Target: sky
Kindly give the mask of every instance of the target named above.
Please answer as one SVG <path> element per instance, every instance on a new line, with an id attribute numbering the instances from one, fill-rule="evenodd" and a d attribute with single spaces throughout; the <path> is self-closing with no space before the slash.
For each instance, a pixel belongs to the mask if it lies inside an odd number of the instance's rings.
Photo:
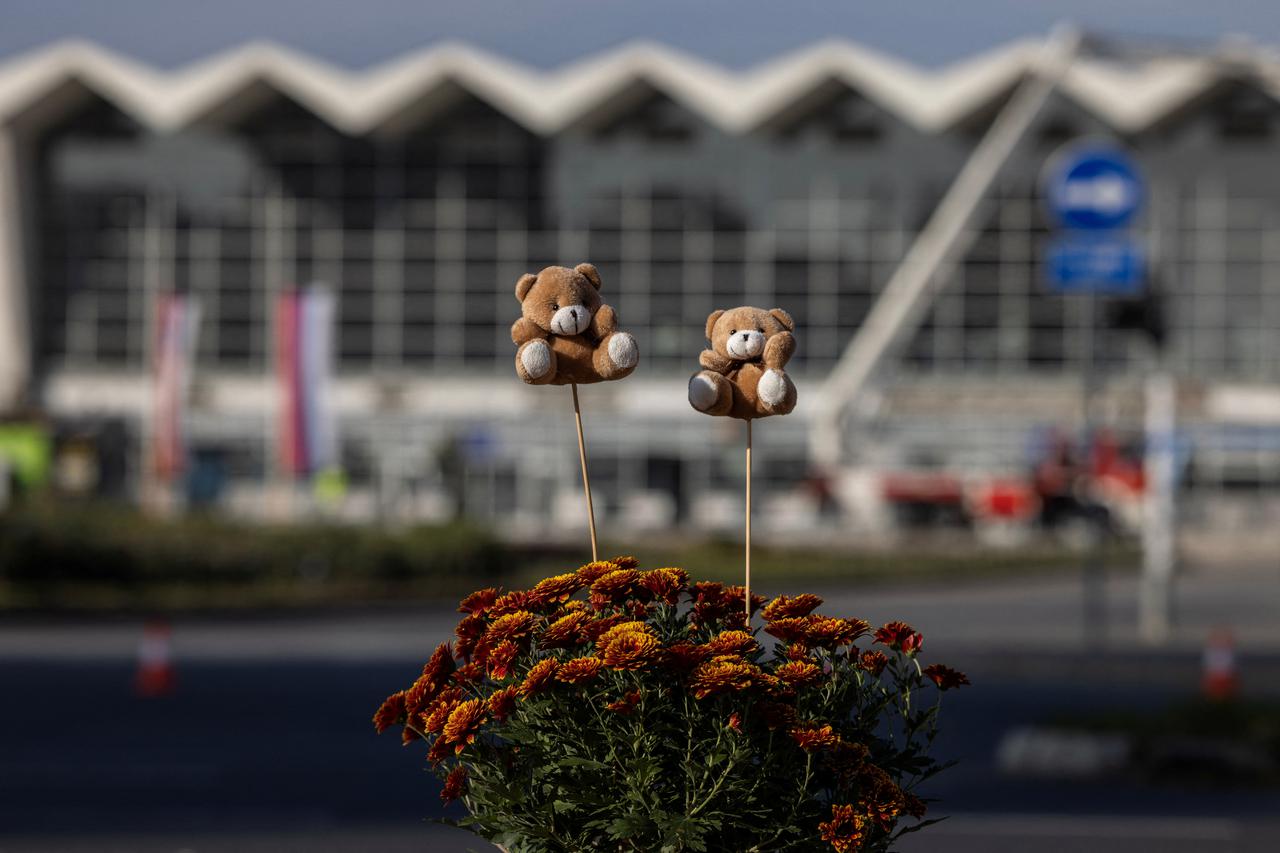
<path id="1" fill-rule="evenodd" d="M 251 39 L 271 39 L 348 68 L 362 68 L 438 41 L 461 40 L 536 67 L 553 67 L 634 39 L 656 40 L 729 67 L 741 68 L 825 38 L 840 36 L 922 65 L 939 66 L 1022 36 L 1043 34 L 1057 21 L 1069 20 L 1093 32 L 1180 46 L 1202 46 L 1229 34 L 1245 34 L 1264 45 L 1280 42 L 1280 2 L 1273 0 L 853 0 L 257 0 L 0 0 L 0 58 L 34 48 L 60 38 L 77 35 L 159 67 L 175 67 Z"/>

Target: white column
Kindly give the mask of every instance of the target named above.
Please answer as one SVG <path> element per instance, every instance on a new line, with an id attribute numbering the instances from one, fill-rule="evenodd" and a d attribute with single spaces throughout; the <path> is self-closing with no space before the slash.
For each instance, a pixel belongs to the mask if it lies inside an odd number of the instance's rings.
<path id="1" fill-rule="evenodd" d="M 20 402 L 26 388 L 30 372 L 30 337 L 24 244 L 19 150 L 15 132 L 12 128 L 0 126 L 0 411 L 11 410 Z"/>
<path id="2" fill-rule="evenodd" d="M 1170 634 L 1173 618 L 1172 584 L 1176 566 L 1176 454 L 1174 443 L 1177 420 L 1177 385 L 1169 373 L 1157 372 L 1147 378 L 1145 423 L 1146 453 L 1145 459 L 1146 487 L 1142 533 L 1143 557 L 1143 576 L 1140 589 L 1139 630 L 1143 640 L 1154 645 L 1164 643 Z"/>

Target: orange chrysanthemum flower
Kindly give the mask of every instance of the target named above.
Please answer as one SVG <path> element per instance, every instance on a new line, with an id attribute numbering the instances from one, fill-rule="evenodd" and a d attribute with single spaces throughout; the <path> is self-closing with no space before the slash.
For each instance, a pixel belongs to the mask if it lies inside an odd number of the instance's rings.
<path id="1" fill-rule="evenodd" d="M 743 729 L 742 726 L 742 718 L 739 712 L 733 711 L 726 722 L 727 727 L 737 732 L 741 733 Z"/>
<path id="2" fill-rule="evenodd" d="M 501 592 L 498 588 L 486 588 L 474 592 L 465 597 L 459 604 L 458 612 L 475 615 L 482 615 L 494 604 Z"/>
<path id="3" fill-rule="evenodd" d="M 724 599 L 727 606 L 733 611 L 744 613 L 746 589 L 741 585 L 727 586 L 724 592 Z M 763 595 L 751 594 L 751 609 L 753 613 L 761 608 L 768 601 Z"/>
<path id="4" fill-rule="evenodd" d="M 688 582 L 688 574 L 683 569 L 671 567 L 655 569 L 641 574 L 640 579 L 640 584 L 654 599 L 662 601 L 670 605 L 676 605 L 679 600 L 679 595 L 685 588 Z"/>
<path id="5" fill-rule="evenodd" d="M 590 586 L 590 600 L 592 605 L 598 609 L 611 605 L 621 604 L 639 588 L 638 580 L 640 574 L 634 569 L 618 569 L 599 577 Z"/>
<path id="6" fill-rule="evenodd" d="M 858 659 L 858 666 L 862 669 L 878 677 L 885 669 L 889 661 L 888 657 L 881 651 L 876 650 L 874 651 L 864 651 Z"/>
<path id="7" fill-rule="evenodd" d="M 499 721 L 504 721 L 515 710 L 518 688 L 514 686 L 508 686 L 492 694 L 488 699 L 487 706 L 489 714 Z"/>
<path id="8" fill-rule="evenodd" d="M 509 677 L 512 671 L 512 666 L 519 652 L 517 644 L 510 640 L 504 640 L 495 647 L 489 654 L 487 660 L 488 675 L 491 679 L 500 681 Z"/>
<path id="9" fill-rule="evenodd" d="M 656 658 L 661 648 L 658 640 L 646 632 L 634 631 L 617 635 L 605 645 L 603 659 L 606 666 L 616 670 L 641 670 Z"/>
<path id="10" fill-rule="evenodd" d="M 441 799 L 445 804 L 459 799 L 464 792 L 467 773 L 465 766 L 457 766 L 447 776 L 441 794 Z"/>
<path id="11" fill-rule="evenodd" d="M 479 728 L 483 724 L 485 717 L 485 702 L 480 699 L 470 699 L 458 703 L 449 714 L 441 736 L 447 743 L 455 745 L 455 754 L 460 754 L 466 746 L 474 742 Z"/>
<path id="12" fill-rule="evenodd" d="M 539 646 L 546 649 L 561 648 L 570 648 L 585 641 L 584 627 L 591 621 L 591 617 L 583 611 L 575 610 L 559 618 L 545 629 L 538 641 Z"/>
<path id="13" fill-rule="evenodd" d="M 463 696 L 462 689 L 454 687 L 444 691 L 421 715 L 424 730 L 431 733 L 437 734 L 441 733 L 450 714 Z"/>
<path id="14" fill-rule="evenodd" d="M 875 632 L 875 642 L 900 651 L 909 655 L 913 655 L 919 651 L 923 642 L 923 636 L 906 623 L 901 621 L 894 621 L 886 624 Z"/>
<path id="15" fill-rule="evenodd" d="M 615 626 L 628 621 L 626 615 L 615 613 L 587 623 L 583 628 L 583 634 L 591 642 L 597 642 L 601 636 Z"/>
<path id="16" fill-rule="evenodd" d="M 631 620 L 612 623 L 608 628 L 597 635 L 595 642 L 597 649 L 601 651 L 611 642 L 621 636 L 634 633 L 649 634 L 649 629 L 646 623 L 642 621 Z"/>
<path id="17" fill-rule="evenodd" d="M 434 682 L 443 683 L 449 674 L 456 669 L 456 663 L 449 643 L 441 643 L 435 650 L 423 669 L 422 674 Z"/>
<path id="18" fill-rule="evenodd" d="M 469 684 L 477 682 L 483 677 L 485 670 L 483 665 L 479 661 L 475 661 L 466 664 L 453 673 L 452 677 L 454 681 L 460 684 Z"/>
<path id="19" fill-rule="evenodd" d="M 540 607 L 548 604 L 566 601 L 570 596 L 584 585 L 574 572 L 547 577 L 535 585 L 529 594 L 528 601 L 529 606 Z"/>
<path id="20" fill-rule="evenodd" d="M 584 565 L 578 569 L 575 573 L 580 581 L 585 585 L 589 585 L 602 576 L 617 570 L 622 567 L 615 563 L 610 561 L 596 561 Z"/>
<path id="21" fill-rule="evenodd" d="M 556 660 L 548 658 L 537 662 L 529 671 L 517 690 L 522 699 L 527 699 L 543 691 L 549 684 L 559 666 Z"/>
<path id="22" fill-rule="evenodd" d="M 395 724 L 402 723 L 406 719 L 405 698 L 405 692 L 401 691 L 387 697 L 372 718 L 376 732 L 380 734 Z"/>
<path id="23" fill-rule="evenodd" d="M 840 805 L 832 804 L 832 820 L 818 824 L 822 840 L 830 844 L 837 853 L 852 853 L 860 848 L 865 838 L 868 820 L 865 816 L 856 813 L 853 805 Z"/>
<path id="24" fill-rule="evenodd" d="M 703 645 L 710 655 L 741 654 L 752 651 L 757 647 L 757 643 L 749 633 L 739 630 L 727 630 L 722 632 Z"/>
<path id="25" fill-rule="evenodd" d="M 564 662 L 555 673 L 555 678 L 560 681 L 571 684 L 578 684 L 593 679 L 600 671 L 604 663 L 599 657 L 579 657 Z"/>
<path id="26" fill-rule="evenodd" d="M 831 725 L 816 726 L 807 725 L 805 726 L 795 726 L 790 729 L 789 733 L 800 748 L 809 751 L 831 748 L 839 742 L 840 738 Z"/>
<path id="27" fill-rule="evenodd" d="M 788 660 L 797 661 L 809 661 L 809 648 L 802 643 L 792 643 L 786 649 L 785 656 Z"/>
<path id="28" fill-rule="evenodd" d="M 412 717 L 420 712 L 440 690 L 441 685 L 426 675 L 421 675 L 405 693 L 405 711 L 407 716 Z"/>
<path id="29" fill-rule="evenodd" d="M 627 556 L 618 556 L 613 558 L 609 561 L 619 568 L 628 569 L 636 569 L 639 565 L 639 560 L 633 556 L 625 555 Z"/>
<path id="30" fill-rule="evenodd" d="M 533 630 L 537 617 L 528 611 L 521 610 L 498 617 L 489 627 L 484 637 L 485 642 L 495 645 L 504 640 L 516 640 L 529 635 Z"/>
<path id="31" fill-rule="evenodd" d="M 807 637 L 808 617 L 783 617 L 766 624 L 765 632 L 785 642 L 792 643 L 803 641 Z"/>
<path id="32" fill-rule="evenodd" d="M 406 746 L 417 740 L 422 736 L 407 725 L 401 730 L 402 738 L 402 745 Z"/>
<path id="33" fill-rule="evenodd" d="M 623 715 L 628 715 L 632 713 L 638 705 L 641 698 L 641 692 L 637 690 L 627 692 L 622 698 L 606 704 L 606 709 Z"/>
<path id="34" fill-rule="evenodd" d="M 803 661 L 789 661 L 777 667 L 774 674 L 784 682 L 793 687 L 801 687 L 811 685 L 822 679 L 822 669 L 811 662 Z"/>
<path id="35" fill-rule="evenodd" d="M 869 629 L 868 623 L 859 619 L 844 619 L 814 615 L 806 616 L 805 641 L 808 645 L 833 649 L 853 643 L 857 638 L 867 633 Z"/>
<path id="36" fill-rule="evenodd" d="M 823 599 L 816 595 L 806 593 L 792 597 L 781 595 L 772 600 L 762 611 L 762 617 L 767 622 L 771 622 L 781 618 L 792 618 L 806 616 L 823 603 Z"/>
<path id="37" fill-rule="evenodd" d="M 902 812 L 905 805 L 905 798 L 903 792 L 888 773 L 878 766 L 871 764 L 864 764 L 858 771 L 858 785 L 860 805 L 865 813 L 887 831 L 891 830 L 894 822 Z"/>
<path id="38" fill-rule="evenodd" d="M 723 656 L 699 665 L 693 672 L 689 684 L 694 697 L 700 699 L 726 692 L 739 692 L 751 688 L 759 672 L 758 668 L 738 658 Z"/>
<path id="39" fill-rule="evenodd" d="M 486 615 L 491 618 L 495 618 L 525 610 L 530 602 L 530 593 L 526 591 L 512 591 L 500 596 L 491 606 Z"/>
<path id="40" fill-rule="evenodd" d="M 924 676 L 932 680 L 940 690 L 947 690 L 971 684 L 969 680 L 965 674 L 941 664 L 933 664 L 924 668 L 922 672 Z"/>

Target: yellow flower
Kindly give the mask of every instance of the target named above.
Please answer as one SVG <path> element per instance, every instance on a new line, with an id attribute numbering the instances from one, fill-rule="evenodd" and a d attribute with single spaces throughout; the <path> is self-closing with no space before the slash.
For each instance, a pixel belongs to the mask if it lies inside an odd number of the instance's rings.
<path id="1" fill-rule="evenodd" d="M 819 823 L 822 840 L 828 842 L 837 853 L 850 853 L 859 849 L 865 838 L 868 820 L 864 815 L 856 814 L 853 805 L 833 805 L 831 821 Z"/>
<path id="2" fill-rule="evenodd" d="M 522 699 L 527 699 L 545 689 L 551 680 L 559 666 L 557 661 L 548 658 L 540 661 L 531 667 L 525 678 L 517 689 Z"/>
<path id="3" fill-rule="evenodd" d="M 587 681 L 595 677 L 605 663 L 599 657 L 580 657 L 564 662 L 555 673 L 555 678 L 560 681 L 571 684 L 576 684 Z"/>
<path id="4" fill-rule="evenodd" d="M 639 670 L 655 659 L 660 648 L 659 642 L 651 634 L 636 631 L 617 635 L 605 645 L 603 660 L 606 666 L 619 670 Z"/>

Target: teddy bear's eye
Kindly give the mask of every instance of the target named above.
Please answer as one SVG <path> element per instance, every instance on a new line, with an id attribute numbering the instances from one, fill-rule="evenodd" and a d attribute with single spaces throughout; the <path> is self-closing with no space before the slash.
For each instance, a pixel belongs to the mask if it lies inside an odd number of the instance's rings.
<path id="1" fill-rule="evenodd" d="M 736 334 L 737 332 L 737 330 L 736 329 L 732 329 L 730 333 L 731 336 Z"/>
<path id="2" fill-rule="evenodd" d="M 559 306 L 558 302 L 552 302 L 551 305 L 552 310 L 559 310 L 560 306 Z"/>
<path id="3" fill-rule="evenodd" d="M 764 331 L 762 327 L 757 327 L 756 331 L 760 333 L 764 333 L 762 332 Z"/>

